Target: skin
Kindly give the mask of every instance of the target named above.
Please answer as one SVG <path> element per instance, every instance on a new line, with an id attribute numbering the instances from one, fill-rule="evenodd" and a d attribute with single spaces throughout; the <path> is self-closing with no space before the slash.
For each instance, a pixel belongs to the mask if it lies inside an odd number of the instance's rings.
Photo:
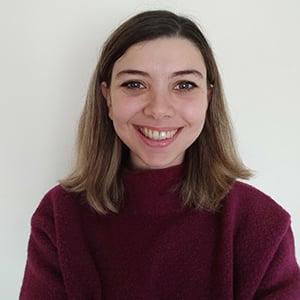
<path id="1" fill-rule="evenodd" d="M 161 38 L 136 44 L 132 46 L 115 62 L 112 73 L 112 78 L 110 88 L 105 82 L 101 82 L 101 88 L 109 109 L 109 116 L 113 123 L 115 131 L 120 138 L 129 148 L 132 167 L 138 169 L 153 169 L 170 167 L 182 163 L 186 149 L 198 138 L 203 128 L 209 101 L 209 94 L 206 75 L 206 67 L 201 52 L 189 39 L 177 38 Z"/>

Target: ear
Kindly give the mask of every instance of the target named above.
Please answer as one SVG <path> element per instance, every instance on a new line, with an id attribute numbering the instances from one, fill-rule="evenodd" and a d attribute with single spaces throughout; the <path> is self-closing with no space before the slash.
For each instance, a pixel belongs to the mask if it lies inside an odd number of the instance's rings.
<path id="1" fill-rule="evenodd" d="M 107 83 L 104 81 L 103 80 L 100 84 L 102 94 L 104 97 L 105 98 L 108 109 L 108 114 L 111 119 L 112 119 L 112 105 L 111 101 L 110 90 L 107 86 Z"/>
<path id="2" fill-rule="evenodd" d="M 208 84 L 207 91 L 207 95 L 208 103 L 210 103 L 212 99 L 213 93 L 213 88 L 214 88 L 213 84 Z"/>

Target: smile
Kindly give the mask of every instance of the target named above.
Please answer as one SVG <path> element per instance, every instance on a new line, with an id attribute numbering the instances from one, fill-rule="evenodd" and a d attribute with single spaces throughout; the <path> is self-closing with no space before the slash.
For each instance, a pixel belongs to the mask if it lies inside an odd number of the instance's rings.
<path id="1" fill-rule="evenodd" d="M 171 138 L 177 133 L 178 129 L 166 131 L 157 130 L 153 130 L 148 128 L 142 127 L 140 127 L 139 130 L 144 136 L 152 140 L 159 141 L 169 139 Z"/>

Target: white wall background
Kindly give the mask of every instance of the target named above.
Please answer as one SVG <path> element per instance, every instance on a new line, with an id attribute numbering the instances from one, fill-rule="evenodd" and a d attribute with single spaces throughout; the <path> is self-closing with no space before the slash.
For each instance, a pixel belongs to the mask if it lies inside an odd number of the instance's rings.
<path id="1" fill-rule="evenodd" d="M 246 164 L 256 171 L 256 177 L 250 182 L 269 194 L 292 214 L 298 261 L 300 257 L 300 196 L 299 181 L 300 159 L 299 122 L 300 102 L 299 74 L 300 66 L 300 2 L 296 0 L 229 0 L 225 1 L 209 0 L 167 0 L 163 1 L 139 0 L 124 1 L 114 0 L 107 1 L 95 0 L 0 0 L 0 194 L 0 229 L 1 235 L 0 260 L 0 299 L 17 299 L 22 278 L 26 256 L 26 250 L 30 227 L 30 217 L 45 192 L 68 173 L 72 160 L 75 131 L 90 77 L 97 59 L 99 49 L 109 33 L 129 16 L 146 9 L 168 9 L 193 17 L 200 25 L 213 46 L 223 78 L 226 93 L 235 127 L 239 148 Z"/>

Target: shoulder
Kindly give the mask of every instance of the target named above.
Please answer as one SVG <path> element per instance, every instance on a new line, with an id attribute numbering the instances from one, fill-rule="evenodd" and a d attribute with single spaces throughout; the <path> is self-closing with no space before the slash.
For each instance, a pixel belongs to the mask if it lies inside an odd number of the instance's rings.
<path id="1" fill-rule="evenodd" d="M 80 196 L 78 194 L 66 191 L 61 185 L 56 185 L 47 192 L 43 197 L 38 207 L 39 208 L 47 207 L 51 207 L 54 209 L 58 206 L 64 205 L 69 202 L 73 202 L 77 200 Z"/>
<path id="2" fill-rule="evenodd" d="M 295 259 L 294 246 L 294 242 L 290 224 L 290 214 L 268 195 L 252 186 L 241 182 L 236 182 L 224 200 L 222 209 L 220 212 L 222 236 L 232 250 L 234 259 L 235 269 L 236 286 L 240 286 L 244 288 L 240 291 L 243 299 L 251 293 L 253 286 L 260 287 L 258 293 L 266 294 L 266 290 L 277 299 L 276 295 L 284 294 L 287 296 L 297 292 L 299 284 L 299 268 Z"/>
<path id="3" fill-rule="evenodd" d="M 43 199 L 48 199 L 55 202 L 55 201 L 59 201 L 60 199 L 69 198 L 76 198 L 77 196 L 77 194 L 75 193 L 69 192 L 62 187 L 62 186 L 58 184 L 52 188 L 44 195 Z"/>
<path id="4" fill-rule="evenodd" d="M 290 217 L 289 213 L 267 194 L 248 184 L 238 181 L 236 181 L 227 196 L 225 197 L 221 214 L 223 219 L 230 224 L 237 235 L 241 234 L 241 235 L 245 234 L 253 237 L 253 239 L 261 237 L 263 239 L 270 239 L 274 238 L 280 240 L 286 233 L 290 225 Z"/>
<path id="5" fill-rule="evenodd" d="M 59 218 L 62 219 L 66 217 L 80 208 L 81 204 L 78 194 L 69 192 L 64 189 L 61 185 L 56 185 L 45 194 L 39 204 L 32 216 L 32 225 L 46 222 L 53 223 L 55 219 Z"/>
<path id="6" fill-rule="evenodd" d="M 266 215 L 270 214 L 285 218 L 289 218 L 289 215 L 286 210 L 282 207 L 270 196 L 251 185 L 244 183 L 245 182 L 236 181 L 228 194 L 224 200 L 224 205 L 229 207 L 237 213 L 251 213 L 257 215 Z"/>

